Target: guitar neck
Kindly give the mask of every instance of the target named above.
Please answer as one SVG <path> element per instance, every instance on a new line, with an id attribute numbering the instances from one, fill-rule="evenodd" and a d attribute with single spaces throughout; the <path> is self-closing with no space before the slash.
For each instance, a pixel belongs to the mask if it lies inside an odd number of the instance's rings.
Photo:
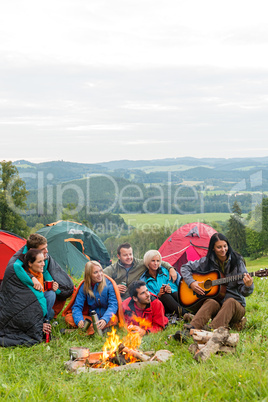
<path id="1" fill-rule="evenodd" d="M 217 279 L 212 281 L 212 286 L 215 286 L 224 284 L 237 281 L 243 279 L 244 275 L 244 273 L 239 274 L 235 275 L 234 275 L 222 278 Z M 248 273 L 251 277 L 253 277 L 255 276 L 255 272 L 252 272 Z"/>

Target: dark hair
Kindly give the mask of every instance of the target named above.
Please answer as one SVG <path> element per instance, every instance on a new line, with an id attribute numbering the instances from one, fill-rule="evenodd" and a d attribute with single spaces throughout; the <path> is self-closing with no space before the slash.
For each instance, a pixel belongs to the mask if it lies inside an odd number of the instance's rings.
<path id="1" fill-rule="evenodd" d="M 146 283 L 144 281 L 140 280 L 135 280 L 137 281 L 132 282 L 129 287 L 129 293 L 132 298 L 135 297 L 137 297 L 137 289 L 138 289 L 143 286 L 146 286 Z"/>
<path id="2" fill-rule="evenodd" d="M 228 244 L 227 259 L 231 255 L 230 267 L 230 271 L 231 273 L 237 264 L 240 257 L 242 260 L 242 256 L 233 250 L 226 236 L 221 233 L 214 233 L 210 239 L 208 250 L 206 257 L 206 268 L 209 268 L 210 260 L 211 262 L 211 258 L 213 255 L 216 259 L 216 255 L 214 250 L 214 246 L 217 241 L 224 241 Z"/>
<path id="3" fill-rule="evenodd" d="M 39 249 L 35 249 L 31 248 L 33 249 L 28 250 L 26 254 L 24 255 L 23 262 L 24 267 L 28 270 L 29 268 L 29 262 L 32 263 L 34 263 L 36 259 L 38 254 L 43 254 Z"/>
<path id="4" fill-rule="evenodd" d="M 36 249 L 41 245 L 47 244 L 47 239 L 43 236 L 37 233 L 34 233 L 29 236 L 27 240 L 27 248 L 30 249 Z"/>
<path id="5" fill-rule="evenodd" d="M 126 248 L 127 249 L 131 248 L 131 245 L 130 244 L 126 242 L 127 243 L 124 243 L 118 246 L 117 251 L 117 255 L 120 255 L 120 252 L 122 248 Z"/>

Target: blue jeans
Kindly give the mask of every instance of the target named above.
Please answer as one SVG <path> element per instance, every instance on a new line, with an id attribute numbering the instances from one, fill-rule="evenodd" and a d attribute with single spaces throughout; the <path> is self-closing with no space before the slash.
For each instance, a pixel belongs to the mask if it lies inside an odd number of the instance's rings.
<path id="1" fill-rule="evenodd" d="M 44 295 L 46 299 L 47 305 L 47 313 L 45 317 L 44 318 L 49 320 L 53 319 L 54 315 L 53 305 L 54 305 L 56 298 L 56 294 L 53 290 L 49 290 L 44 292 Z"/>

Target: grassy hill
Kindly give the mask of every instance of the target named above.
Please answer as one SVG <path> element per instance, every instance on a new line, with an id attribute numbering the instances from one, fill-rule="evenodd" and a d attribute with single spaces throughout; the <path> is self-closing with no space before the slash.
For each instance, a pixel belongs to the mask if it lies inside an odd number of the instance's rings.
<path id="1" fill-rule="evenodd" d="M 234 354 L 214 355 L 204 363 L 199 363 L 194 360 L 188 349 L 191 341 L 183 344 L 167 337 L 183 327 L 181 323 L 169 326 L 165 331 L 155 334 L 150 334 L 144 337 L 140 349 L 144 351 L 166 349 L 173 353 L 173 357 L 164 363 L 152 366 L 146 366 L 137 370 L 128 370 L 117 372 L 110 370 L 100 373 L 86 373 L 76 374 L 66 371 L 64 364 L 69 358 L 69 348 L 81 346 L 89 348 L 91 352 L 100 351 L 104 342 L 103 338 L 86 336 L 81 330 L 66 335 L 60 334 L 60 329 L 66 327 L 63 318 L 59 317 L 59 326 L 53 328 L 54 339 L 48 344 L 43 343 L 32 347 L 2 348 L 0 356 L 1 369 L 0 374 L 0 396 L 2 400 L 19 401 L 92 401 L 147 402 L 170 401 L 188 402 L 197 401 L 217 402 L 234 401 L 267 401 L 268 379 L 268 346 L 267 333 L 268 329 L 267 306 L 268 283 L 266 279 L 254 278 L 255 289 L 253 294 L 247 298 L 247 326 L 240 334 L 240 339 Z M 267 266 L 267 258 L 258 260 L 250 268 L 258 269 L 262 265 Z M 118 332 L 122 337 L 125 333 L 122 329 Z"/>

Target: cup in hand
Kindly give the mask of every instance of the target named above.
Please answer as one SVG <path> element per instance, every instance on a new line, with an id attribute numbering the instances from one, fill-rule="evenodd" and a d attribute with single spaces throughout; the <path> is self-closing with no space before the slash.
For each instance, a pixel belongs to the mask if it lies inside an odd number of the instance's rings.
<path id="1" fill-rule="evenodd" d="M 45 281 L 44 284 L 44 290 L 46 291 L 53 290 L 53 281 Z"/>

